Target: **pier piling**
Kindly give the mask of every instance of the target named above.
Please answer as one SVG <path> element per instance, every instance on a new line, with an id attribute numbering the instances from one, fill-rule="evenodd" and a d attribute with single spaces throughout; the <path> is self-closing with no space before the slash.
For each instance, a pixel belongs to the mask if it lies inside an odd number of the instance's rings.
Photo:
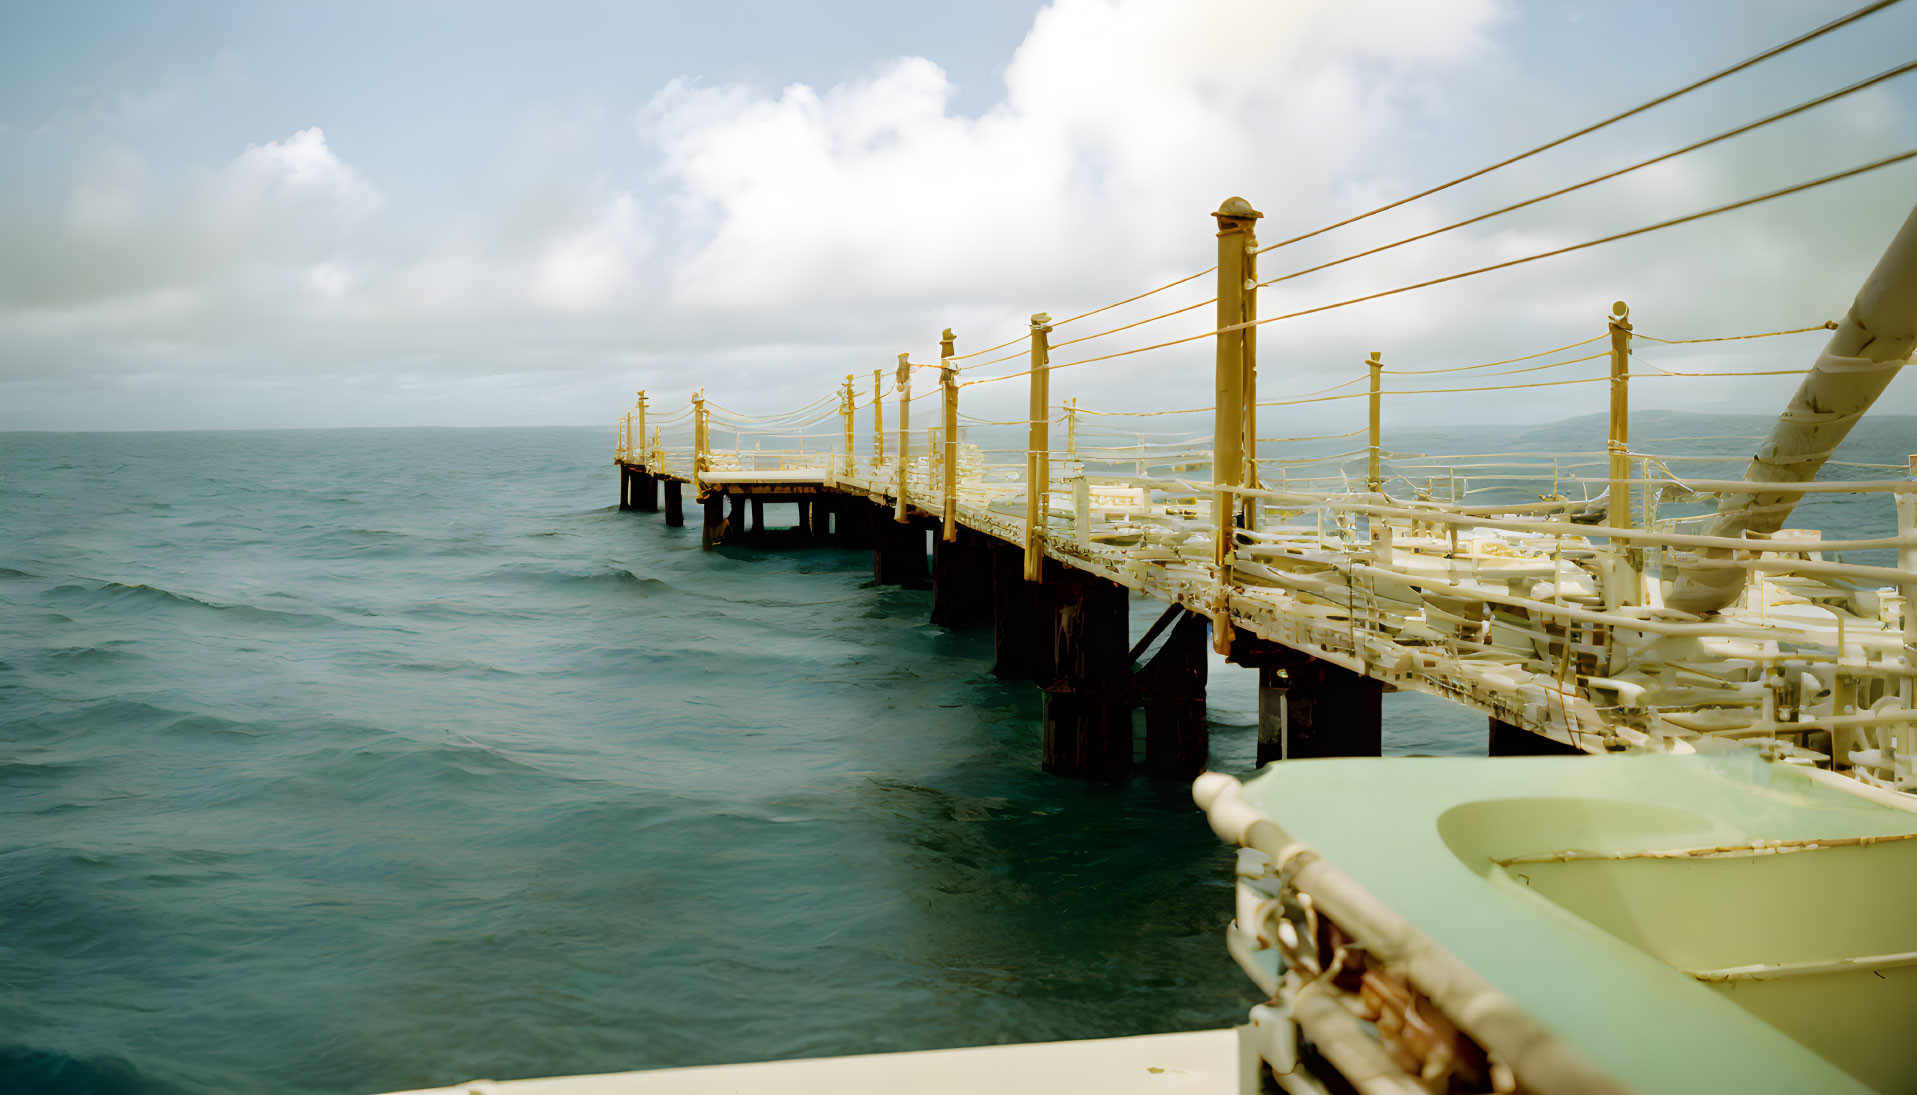
<path id="1" fill-rule="evenodd" d="M 1040 627 L 1046 590 L 1041 583 L 1026 582 L 1024 574 L 1025 557 L 1022 547 L 994 544 L 989 548 L 992 583 L 995 675 L 1007 679 L 1044 680 L 1050 676 L 1051 648 L 1048 635 L 1041 641 Z"/>
<path id="2" fill-rule="evenodd" d="M 665 482 L 664 492 L 665 496 L 665 524 L 670 527 L 684 527 L 684 513 L 682 487 L 682 481 L 668 478 Z"/>
<path id="3" fill-rule="evenodd" d="M 926 537 L 924 527 L 915 520 L 908 523 L 900 523 L 875 512 L 873 527 L 874 579 L 880 585 L 897 585 L 909 588 L 923 588 L 928 582 L 926 562 Z"/>
<path id="4" fill-rule="evenodd" d="M 746 527 L 746 498 L 742 495 L 721 495 L 722 499 L 729 499 L 730 503 L 729 511 L 720 525 L 720 541 L 726 544 L 737 544 L 743 540 Z"/>
<path id="5" fill-rule="evenodd" d="M 709 550 L 721 542 L 726 533 L 726 523 L 724 511 L 725 495 L 714 491 L 705 495 L 701 500 L 703 511 L 703 518 L 701 543 L 702 549 Z"/>
<path id="6" fill-rule="evenodd" d="M 962 629 L 986 626 L 992 622 L 993 582 L 991 551 L 971 529 L 958 529 L 956 538 L 949 540 L 941 538 L 934 542 L 934 600 L 931 619 L 934 624 L 952 629 Z"/>
<path id="7" fill-rule="evenodd" d="M 1051 643 L 1054 677 L 1045 689 L 1043 712 L 1043 768 L 1062 776 L 1096 780 L 1118 780 L 1130 775 L 1133 750 L 1131 703 L 1128 693 L 1128 592 L 1112 581 L 1064 569 L 1043 584 L 1050 594 Z"/>
<path id="8" fill-rule="evenodd" d="M 1146 770 L 1154 777 L 1189 781 L 1205 769 L 1209 749 L 1206 695 L 1208 672 L 1208 618 L 1182 609 L 1158 653 L 1135 674 L 1134 689 L 1144 705 L 1146 720 Z"/>

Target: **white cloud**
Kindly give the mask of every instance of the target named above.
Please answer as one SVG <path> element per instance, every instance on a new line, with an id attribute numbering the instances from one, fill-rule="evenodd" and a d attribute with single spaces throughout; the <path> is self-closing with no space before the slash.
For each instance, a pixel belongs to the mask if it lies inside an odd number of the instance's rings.
<path id="1" fill-rule="evenodd" d="M 485 201 L 442 209 L 354 158 L 355 135 L 330 123 L 243 145 L 199 170 L 161 172 L 122 144 L 89 155 L 48 209 L 19 196 L 0 206 L 0 304 L 0 409 L 10 381 L 42 393 L 0 415 L 0 425 L 100 424 L 101 393 L 138 390 L 156 371 L 213 386 L 243 376 L 262 423 L 361 420 L 369 389 L 433 422 L 495 406 L 490 419 L 598 420 L 636 386 L 675 392 L 700 382 L 745 411 L 806 403 L 849 370 L 863 375 L 905 349 L 926 356 L 940 327 L 958 328 L 962 352 L 1015 336 L 1031 311 L 1068 315 L 1200 268 L 1213 260 L 1210 209 L 1236 191 L 1264 209 L 1261 237 L 1271 242 L 1480 164 L 1616 106 L 1577 98 L 1512 59 L 1510 10 L 1493 0 L 1353 0 L 1344 4 L 1063 0 L 1042 10 L 1005 66 L 1003 99 L 977 115 L 956 112 L 952 79 L 928 56 L 895 57 L 834 86 L 765 88 L 676 78 L 625 112 L 636 124 L 618 156 L 595 143 L 606 107 L 595 97 L 498 121 L 512 139 Z M 1372 348 L 1417 367 L 1514 355 L 1600 331 L 1607 303 L 1628 296 L 1645 328 L 1675 335 L 1801 325 L 1840 310 L 1889 231 L 1882 212 L 1907 200 L 1889 177 L 1818 205 L 1750 211 L 1660 237 L 1267 328 L 1260 341 L 1268 392 L 1300 391 L 1342 378 Z M 1667 165 L 1543 207 L 1265 289 L 1263 314 L 1278 314 L 1587 239 L 1881 154 L 1912 128 L 1905 102 L 1887 88 L 1782 134 Z M 1266 277 L 1422 231 L 1713 131 L 1716 119 L 1668 113 L 1261 259 Z M 1054 392 L 1122 408 L 1204 403 L 1211 349 L 1202 341 L 1059 373 Z M 1065 361 L 1209 329 L 1204 309 L 1059 353 Z M 1067 329 L 1066 338 L 1203 299 L 1212 287 L 1206 278 Z M 1014 383 L 967 391 L 967 406 L 988 414 L 1024 399 Z M 1555 396 L 1512 400 L 1540 412 L 1578 409 Z M 1482 399 L 1437 413 L 1487 417 Z M 205 424 L 182 399 L 179 425 Z"/>

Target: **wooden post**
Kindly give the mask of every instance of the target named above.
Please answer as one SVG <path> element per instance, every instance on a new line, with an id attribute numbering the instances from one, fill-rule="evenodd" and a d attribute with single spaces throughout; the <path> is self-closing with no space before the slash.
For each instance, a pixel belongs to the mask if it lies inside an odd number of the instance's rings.
<path id="1" fill-rule="evenodd" d="M 1122 585 L 1068 569 L 1046 587 L 1052 595 L 1051 627 L 1055 678 L 1045 688 L 1043 715 L 1043 766 L 1046 771 L 1070 777 L 1099 780 L 1120 780 L 1130 774 L 1133 750 L 1130 698 L 1127 694 L 1128 650 L 1128 592 Z"/>
<path id="2" fill-rule="evenodd" d="M 1629 408 L 1628 385 L 1630 344 L 1632 327 L 1628 320 L 1629 311 L 1626 302 L 1616 301 L 1613 307 L 1615 315 L 1609 319 L 1611 339 L 1611 367 L 1609 433 L 1609 474 L 1607 520 L 1613 527 L 1630 527 L 1632 522 L 1629 446 Z M 1637 564 L 1641 552 L 1613 540 L 1610 547 L 1615 562 L 1605 583 L 1605 606 L 1607 610 L 1638 603 L 1642 599 Z"/>
<path id="3" fill-rule="evenodd" d="M 1319 659 L 1308 659 L 1284 668 L 1285 681 L 1283 737 L 1284 753 L 1282 758 L 1259 756 L 1260 764 L 1272 759 L 1338 756 L 1381 756 L 1382 685 L 1379 681 Z"/>
<path id="4" fill-rule="evenodd" d="M 729 496 L 731 501 L 730 512 L 723 525 L 723 543 L 734 544 L 742 541 L 747 528 L 746 513 L 748 502 L 747 496 L 743 494 L 733 494 Z"/>
<path id="5" fill-rule="evenodd" d="M 1629 445 L 1629 414 L 1628 381 L 1631 326 L 1628 320 L 1629 310 L 1626 302 L 1618 301 L 1614 303 L 1615 315 L 1609 319 L 1611 339 L 1611 357 L 1609 427 L 1609 491 L 1607 521 L 1613 527 L 1628 527 L 1631 520 L 1628 449 Z"/>
<path id="6" fill-rule="evenodd" d="M 883 463 L 883 441 L 882 370 L 874 369 L 874 399 L 873 406 L 874 424 L 874 460 L 873 477 L 876 478 L 878 469 Z"/>
<path id="7" fill-rule="evenodd" d="M 1256 670 L 1259 680 L 1255 763 L 1260 767 L 1273 761 L 1287 759 L 1288 701 L 1289 682 L 1285 666 L 1267 664 L 1258 666 Z"/>
<path id="8" fill-rule="evenodd" d="M 1050 316 L 1044 312 L 1031 316 L 1030 337 L 1030 391 L 1028 421 L 1028 445 L 1026 475 L 1027 495 L 1023 574 L 1026 581 L 1039 581 L 1042 573 L 1043 540 L 1048 518 L 1049 464 L 1049 355 L 1048 336 L 1051 329 Z"/>
<path id="9" fill-rule="evenodd" d="M 957 463 L 958 441 L 957 406 L 958 391 L 955 368 L 950 360 L 955 354 L 955 337 L 951 328 L 942 332 L 940 359 L 943 412 L 943 472 L 942 541 L 952 544 L 957 538 L 958 467 Z"/>
<path id="10" fill-rule="evenodd" d="M 703 500 L 704 492 L 701 479 L 701 473 L 705 468 L 708 443 L 708 425 L 702 389 L 692 395 L 693 411 L 693 440 L 694 452 L 690 479 L 695 497 Z"/>
<path id="11" fill-rule="evenodd" d="M 632 469 L 624 463 L 616 465 L 619 472 L 619 496 L 618 509 L 623 512 L 632 509 Z"/>
<path id="12" fill-rule="evenodd" d="M 1262 216 L 1242 198 L 1232 197 L 1213 214 L 1217 224 L 1216 326 L 1220 329 L 1215 346 L 1215 405 L 1213 477 L 1214 484 L 1249 485 L 1245 468 L 1246 392 L 1254 370 L 1252 328 L 1239 326 L 1255 318 L 1255 290 L 1249 290 L 1250 249 L 1255 246 L 1254 221 Z M 1219 532 L 1215 559 L 1221 567 L 1231 547 L 1231 529 L 1239 526 L 1237 497 L 1215 498 L 1214 526 Z"/>
<path id="13" fill-rule="evenodd" d="M 1078 409 L 1075 396 L 1065 404 L 1068 431 L 1066 452 L 1078 469 L 1073 481 L 1072 497 L 1073 507 L 1073 531 L 1074 541 L 1081 549 L 1090 545 L 1090 511 L 1089 482 L 1082 459 L 1078 456 L 1076 448 L 1076 426 Z"/>
<path id="14" fill-rule="evenodd" d="M 665 522 L 668 527 L 684 527 L 684 515 L 682 483 L 679 479 L 665 479 Z"/>
<path id="15" fill-rule="evenodd" d="M 841 407 L 844 423 L 843 474 L 849 477 L 853 474 L 853 467 L 855 456 L 854 426 L 855 397 L 853 384 L 854 376 L 847 373 L 843 390 Z"/>
<path id="16" fill-rule="evenodd" d="M 1046 585 L 1025 580 L 1021 551 L 1017 548 L 994 539 L 988 543 L 994 631 L 994 675 L 1010 679 L 1045 679 L 1040 660 L 1049 661 L 1050 641 L 1043 641 L 1038 633 L 1042 615 L 1039 607 L 1046 595 Z"/>
<path id="17" fill-rule="evenodd" d="M 751 531 L 755 537 L 761 537 L 765 531 L 764 520 L 764 499 L 754 496 L 750 501 L 751 513 Z"/>
<path id="18" fill-rule="evenodd" d="M 1189 782 L 1204 770 L 1208 754 L 1208 725 L 1206 715 L 1206 688 L 1208 669 L 1205 616 L 1182 610 L 1158 655 L 1133 678 L 1142 697 L 1146 716 L 1146 768 L 1152 776 Z"/>
<path id="19" fill-rule="evenodd" d="M 1370 376 L 1369 401 L 1369 422 L 1367 476 L 1368 490 L 1374 493 L 1380 492 L 1382 488 L 1381 467 L 1381 352 L 1372 350 L 1368 363 Z"/>
<path id="20" fill-rule="evenodd" d="M 906 523 L 910 522 L 907 481 L 910 464 L 910 427 L 909 423 L 910 401 L 910 365 L 907 354 L 900 353 L 898 359 L 895 387 L 899 403 L 899 439 L 897 447 L 897 478 L 895 522 Z"/>
<path id="21" fill-rule="evenodd" d="M 718 491 L 709 491 L 699 498 L 703 512 L 701 547 L 705 550 L 711 550 L 725 538 L 727 531 L 724 509 L 725 495 Z"/>
<path id="22" fill-rule="evenodd" d="M 650 470 L 644 447 L 646 432 L 647 397 L 646 390 L 640 389 L 637 394 L 638 428 L 637 434 L 639 450 L 636 463 Z"/>
<path id="23" fill-rule="evenodd" d="M 1258 330 L 1257 326 L 1247 326 L 1240 332 L 1242 357 L 1244 434 L 1242 461 L 1244 485 L 1256 488 L 1263 485 L 1258 460 L 1258 365 L 1257 350 Z M 1251 323 L 1257 319 L 1257 242 L 1254 222 L 1247 220 L 1242 231 L 1240 253 L 1242 257 L 1241 282 L 1243 293 L 1241 308 L 1242 322 Z M 1242 524 L 1248 531 L 1260 528 L 1260 499 L 1254 496 L 1241 496 Z"/>

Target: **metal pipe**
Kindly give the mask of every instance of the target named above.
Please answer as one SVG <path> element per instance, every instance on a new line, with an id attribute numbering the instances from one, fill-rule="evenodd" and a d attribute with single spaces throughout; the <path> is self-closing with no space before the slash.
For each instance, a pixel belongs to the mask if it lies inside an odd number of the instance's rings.
<path id="1" fill-rule="evenodd" d="M 1913 209 L 1865 282 L 1852 305 L 1745 472 L 1745 480 L 1753 484 L 1810 482 L 1910 357 L 1917 344 L 1917 209 Z M 1741 538 L 1747 531 L 1767 536 L 1781 528 L 1802 495 L 1795 491 L 1751 491 L 1723 495 L 1708 534 Z M 1698 614 L 1717 612 L 1737 600 L 1745 587 L 1744 570 L 1680 567 L 1665 603 L 1670 607 Z M 1702 558 L 1725 558 L 1724 549 L 1706 549 Z"/>

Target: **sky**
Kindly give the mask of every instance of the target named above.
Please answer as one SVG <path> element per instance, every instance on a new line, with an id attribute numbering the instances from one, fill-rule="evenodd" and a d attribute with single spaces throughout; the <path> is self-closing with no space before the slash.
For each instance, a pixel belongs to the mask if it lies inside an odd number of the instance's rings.
<path id="1" fill-rule="evenodd" d="M 1050 4 L 752 3 L 53 3 L 0 0 L 0 429 L 145 429 L 610 424 L 644 387 L 655 409 L 682 406 L 695 387 L 739 413 L 783 412 L 908 354 L 934 362 L 941 328 L 954 328 L 962 354 L 1017 337 L 1033 312 L 1068 317 L 1206 268 L 1215 255 L 1213 208 L 1239 194 L 1260 209 L 1259 239 L 1274 243 L 1458 176 L 1672 89 L 1850 10 L 1850 0 L 1500 1 L 1059 0 Z M 1805 327 L 1840 316 L 1917 196 L 1917 161 L 1663 232 L 1261 328 L 1260 398 L 1282 399 L 1353 379 L 1372 350 L 1404 370 L 1504 360 L 1603 334 L 1611 301 L 1628 300 L 1639 332 L 1677 340 Z M 1261 315 L 1296 311 L 1638 227 L 1917 147 L 1917 73 L 1705 150 L 1512 214 L 1261 290 Z M 1905 3 L 1682 99 L 1483 178 L 1259 257 L 1261 279 L 1366 250 L 1664 152 L 1912 60 L 1917 4 Z M 1210 401 L 1212 347 L 1205 339 L 1056 371 L 1051 393 L 1115 412 L 1200 406 Z M 1544 422 L 1605 407 L 1603 384 L 1390 398 L 1386 422 Z M 1804 368 L 1822 343 L 1815 334 L 1676 346 L 1641 342 L 1642 361 L 1678 372 Z M 1632 384 L 1633 407 L 1767 413 L 1782 408 L 1794 378 L 1649 379 Z M 1208 307 L 1059 350 L 1054 365 L 1210 331 Z M 1060 328 L 1054 340 L 1089 335 L 1204 300 L 1214 288 L 1202 278 Z M 1265 418 L 1320 434 L 1362 423 L 1362 400 L 1279 408 Z M 962 409 L 986 419 L 1023 406 L 1025 380 L 965 388 Z M 1903 379 L 1878 406 L 1917 412 L 1917 380 Z M 1602 360 L 1497 382 L 1599 375 Z"/>

